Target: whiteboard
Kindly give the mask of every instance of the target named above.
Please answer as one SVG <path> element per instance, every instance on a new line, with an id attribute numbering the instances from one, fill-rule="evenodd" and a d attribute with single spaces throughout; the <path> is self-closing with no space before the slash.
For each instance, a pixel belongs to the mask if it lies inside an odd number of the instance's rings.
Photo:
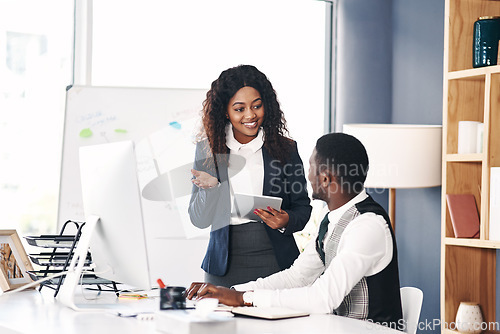
<path id="1" fill-rule="evenodd" d="M 193 163 L 195 151 L 194 137 L 200 126 L 202 103 L 206 96 L 207 89 L 185 89 L 73 86 L 67 89 L 58 213 L 58 224 L 59 228 L 66 220 L 85 221 L 82 200 L 79 166 L 79 147 L 123 140 L 134 140 L 138 162 L 139 182 L 141 188 L 173 169 L 184 172 L 179 178 L 186 184 L 184 193 L 167 201 L 153 201 L 142 198 L 142 202 L 151 264 L 152 277 L 161 277 L 161 271 L 178 263 L 172 258 L 158 256 L 166 253 L 185 254 L 183 263 L 193 263 L 195 268 L 199 269 L 206 247 L 208 231 L 195 229 L 190 223 L 187 212 L 191 186 L 189 170 Z M 201 279 L 197 272 L 195 276 L 177 269 L 179 276 L 169 270 L 167 279 L 170 283 L 187 284 L 184 280 L 193 279 Z"/>

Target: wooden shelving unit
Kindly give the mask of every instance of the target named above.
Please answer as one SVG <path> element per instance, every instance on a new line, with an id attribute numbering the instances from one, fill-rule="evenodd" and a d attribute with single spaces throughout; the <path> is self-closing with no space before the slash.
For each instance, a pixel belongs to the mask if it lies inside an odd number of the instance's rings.
<path id="1" fill-rule="evenodd" d="M 472 65 L 473 24 L 480 16 L 500 16 L 500 0 L 446 0 L 445 15 L 444 67 L 443 126 L 442 227 L 441 250 L 441 324 L 453 324 L 460 301 L 472 301 L 480 304 L 485 322 L 496 322 L 496 252 L 500 247 L 500 241 L 489 240 L 489 203 L 490 167 L 500 167 L 500 66 L 493 66 L 474 69 Z M 455 238 L 446 202 L 446 194 L 459 194 L 472 193 L 476 200 L 480 216 L 480 239 L 471 239 Z M 462 155 L 457 153 L 458 141 L 458 121 L 477 121 L 484 122 L 483 153 Z M 458 333 L 442 325 L 442 333 Z"/>

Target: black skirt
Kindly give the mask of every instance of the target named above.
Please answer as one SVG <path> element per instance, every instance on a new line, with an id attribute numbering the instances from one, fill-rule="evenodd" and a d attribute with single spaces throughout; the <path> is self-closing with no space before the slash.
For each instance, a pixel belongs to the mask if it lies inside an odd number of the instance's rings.
<path id="1" fill-rule="evenodd" d="M 265 228 L 264 223 L 260 222 L 253 222 L 244 224 L 229 226 L 229 243 L 228 266 L 227 273 L 223 276 L 216 276 L 205 272 L 205 281 L 215 285 L 228 287 L 254 280 L 260 277 L 266 277 L 276 272 L 280 271 L 273 248 Z"/>

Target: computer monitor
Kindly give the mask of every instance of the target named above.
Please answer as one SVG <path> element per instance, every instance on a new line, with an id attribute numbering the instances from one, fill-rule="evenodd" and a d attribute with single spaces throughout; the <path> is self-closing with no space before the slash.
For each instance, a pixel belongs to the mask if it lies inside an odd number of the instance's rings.
<path id="1" fill-rule="evenodd" d="M 138 180 L 137 165 L 133 141 L 123 141 L 118 142 L 80 147 L 80 171 L 82 187 L 83 206 L 86 219 L 79 242 L 63 284 L 57 298 L 64 304 L 74 309 L 78 309 L 74 302 L 73 296 L 80 277 L 88 248 L 90 248 L 94 270 L 97 276 L 133 287 L 146 290 L 152 287 L 149 267 L 144 224 L 142 212 L 141 195 Z"/>

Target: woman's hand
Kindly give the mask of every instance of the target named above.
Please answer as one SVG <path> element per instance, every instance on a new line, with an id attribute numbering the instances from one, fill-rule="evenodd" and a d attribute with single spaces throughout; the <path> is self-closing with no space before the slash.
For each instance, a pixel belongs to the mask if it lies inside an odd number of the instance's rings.
<path id="1" fill-rule="evenodd" d="M 200 188 L 205 189 L 209 189 L 215 187 L 219 183 L 218 179 L 205 172 L 201 171 L 198 171 L 194 169 L 191 169 L 191 173 L 196 178 L 192 179 L 192 183 L 199 187 Z"/>
<path id="2" fill-rule="evenodd" d="M 273 229 L 279 229 L 288 226 L 289 216 L 286 211 L 282 210 L 276 210 L 271 207 L 267 207 L 267 210 L 260 209 L 256 209 L 254 212 L 263 222 Z"/>
<path id="3" fill-rule="evenodd" d="M 243 293 L 235 290 L 220 286 L 215 286 L 209 283 L 204 283 L 194 282 L 186 292 L 187 299 L 194 299 L 196 300 L 206 298 L 214 298 L 218 299 L 220 303 L 230 306 L 244 306 Z"/>

